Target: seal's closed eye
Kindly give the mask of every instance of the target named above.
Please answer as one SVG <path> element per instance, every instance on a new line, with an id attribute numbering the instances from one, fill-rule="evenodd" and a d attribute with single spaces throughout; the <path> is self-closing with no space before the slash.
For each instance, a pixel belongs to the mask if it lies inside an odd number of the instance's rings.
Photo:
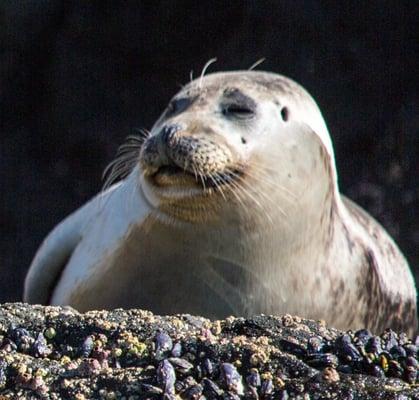
<path id="1" fill-rule="evenodd" d="M 255 114 L 257 106 L 256 102 L 237 88 L 226 88 L 223 93 L 223 97 L 221 106 L 222 114 L 227 117 L 230 117 L 240 119 L 248 119 L 252 118 Z"/>
<path id="2" fill-rule="evenodd" d="M 254 110 L 250 108 L 245 104 L 227 104 L 222 106 L 222 114 L 225 116 L 229 117 L 233 117 L 241 119 L 248 119 L 253 117 L 254 115 Z"/>

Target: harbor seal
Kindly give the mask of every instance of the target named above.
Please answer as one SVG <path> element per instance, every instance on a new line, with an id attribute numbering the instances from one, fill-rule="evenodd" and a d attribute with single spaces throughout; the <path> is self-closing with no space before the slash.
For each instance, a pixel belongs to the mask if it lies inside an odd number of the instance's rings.
<path id="1" fill-rule="evenodd" d="M 315 319 L 323 319 L 335 327 L 342 329 L 366 327 L 377 333 L 388 327 L 413 333 L 417 329 L 416 290 L 408 264 L 396 245 L 382 227 L 362 209 L 339 193 L 332 142 L 321 112 L 313 99 L 301 86 L 284 76 L 262 71 L 236 71 L 210 74 L 188 84 L 175 96 L 149 133 L 131 138 L 121 148 L 110 168 L 109 182 L 120 179 L 64 220 L 49 234 L 36 254 L 26 278 L 24 300 L 31 303 L 70 305 L 81 311 L 117 307 L 141 307 L 159 314 L 190 313 L 219 319 L 232 314 L 239 316 L 291 313 Z"/>

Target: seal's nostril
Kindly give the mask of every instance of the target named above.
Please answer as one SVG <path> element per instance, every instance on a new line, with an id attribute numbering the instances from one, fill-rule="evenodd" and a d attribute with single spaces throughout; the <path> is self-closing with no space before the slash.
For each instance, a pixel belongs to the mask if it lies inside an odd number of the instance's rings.
<path id="1" fill-rule="evenodd" d="M 162 142 L 167 143 L 169 143 L 175 134 L 175 133 L 181 129 L 181 126 L 177 124 L 170 124 L 172 125 L 168 125 L 164 126 L 161 132 L 161 134 Z"/>

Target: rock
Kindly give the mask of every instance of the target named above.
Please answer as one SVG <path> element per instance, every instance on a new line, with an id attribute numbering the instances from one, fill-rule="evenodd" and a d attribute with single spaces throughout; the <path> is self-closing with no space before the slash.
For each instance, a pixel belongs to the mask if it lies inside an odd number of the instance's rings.
<path id="1" fill-rule="evenodd" d="M 0 399 L 32 398 L 51 399 L 231 399 L 337 398 L 342 399 L 408 399 L 419 398 L 418 375 L 418 345 L 404 335 L 388 330 L 380 336 L 373 336 L 369 331 L 343 332 L 326 326 L 324 322 L 308 320 L 287 315 L 280 317 L 259 315 L 248 319 L 230 317 L 218 322 L 188 315 L 156 316 L 149 311 L 133 310 L 92 311 L 82 315 L 72 308 L 34 306 L 18 303 L 0 304 Z"/>

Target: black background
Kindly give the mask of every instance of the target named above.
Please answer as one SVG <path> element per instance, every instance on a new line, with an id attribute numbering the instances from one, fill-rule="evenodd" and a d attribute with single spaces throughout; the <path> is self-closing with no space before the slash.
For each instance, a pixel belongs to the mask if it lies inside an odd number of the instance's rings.
<path id="1" fill-rule="evenodd" d="M 20 300 L 24 275 L 33 255 L 43 238 L 54 225 L 101 189 L 101 172 L 115 153 L 117 147 L 134 127 L 150 127 L 180 85 L 188 82 L 191 69 L 196 77 L 210 57 L 218 57 L 218 62 L 210 67 L 210 71 L 246 69 L 262 56 L 267 60 L 258 68 L 288 75 L 298 81 L 314 96 L 323 112 L 334 142 L 341 190 L 368 209 L 393 235 L 418 275 L 419 258 L 419 16 L 416 1 L 341 2 L 329 1 L 214 1 L 208 2 L 186 1 L 6 1 L 2 0 L 0 8 L 0 301 Z"/>

